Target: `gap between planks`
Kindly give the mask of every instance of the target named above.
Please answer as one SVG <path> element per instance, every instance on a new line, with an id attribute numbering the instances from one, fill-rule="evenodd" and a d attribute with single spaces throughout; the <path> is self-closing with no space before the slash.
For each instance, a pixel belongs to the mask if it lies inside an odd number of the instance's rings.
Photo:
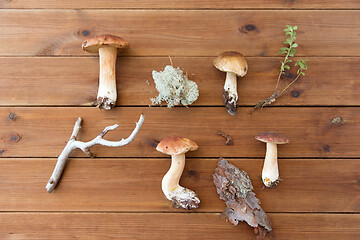
<path id="1" fill-rule="evenodd" d="M 360 8 L 343 8 L 345 9 L 337 8 L 0 8 L 0 11 L 14 10 L 23 11 L 57 11 L 55 10 L 68 11 L 88 10 L 95 11 L 359 11 Z"/>
<path id="2" fill-rule="evenodd" d="M 92 210 L 86 211 L 67 211 L 69 210 L 61 211 L 41 211 L 43 210 L 35 211 L 0 211 L 0 215 L 3 214 L 25 214 L 29 213 L 30 214 L 34 213 L 39 214 L 221 214 L 224 212 L 222 211 L 208 211 L 196 212 L 190 211 L 184 212 L 186 211 L 177 212 L 174 208 L 175 212 L 163 211 L 96 211 Z M 299 215 L 303 214 L 310 215 L 359 215 L 360 217 L 360 212 L 274 212 L 268 211 L 265 213 L 271 214 L 282 215 L 280 214 Z"/>
<path id="3" fill-rule="evenodd" d="M 76 156 L 74 157 L 69 157 L 69 159 L 88 161 L 88 160 L 101 159 L 111 160 L 118 161 L 129 159 L 131 160 L 154 159 L 161 160 L 168 159 L 170 158 L 159 157 L 153 156 L 155 157 L 144 157 L 146 156 L 140 157 L 106 157 L 108 156 L 103 157 L 99 157 L 89 158 Z M 278 157 L 278 160 L 322 160 L 320 159 L 329 160 L 360 160 L 360 156 L 356 157 Z M 36 157 L 32 156 L 26 157 L 21 156 L 19 157 L 8 156 L 6 157 L 0 157 L 0 161 L 5 160 L 22 159 L 43 160 L 56 160 L 56 158 L 43 156 L 44 157 Z M 264 159 L 264 157 L 238 157 L 234 156 L 236 157 L 224 157 L 225 159 L 229 158 L 237 160 L 245 160 L 249 159 L 260 160 Z M 188 160 L 192 159 L 197 160 L 205 159 L 208 160 L 214 160 L 218 161 L 220 157 L 189 157 Z"/>

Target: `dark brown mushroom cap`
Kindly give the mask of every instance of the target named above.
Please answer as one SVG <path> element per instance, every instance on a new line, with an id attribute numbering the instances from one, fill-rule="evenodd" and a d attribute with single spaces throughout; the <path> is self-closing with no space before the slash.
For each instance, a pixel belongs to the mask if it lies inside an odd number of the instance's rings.
<path id="1" fill-rule="evenodd" d="M 156 150 L 165 154 L 172 155 L 176 155 L 188 152 L 189 151 L 194 151 L 198 149 L 198 145 L 196 143 L 189 139 L 184 137 L 171 136 L 165 138 L 161 140 L 159 144 L 157 145 Z"/>
<path id="2" fill-rule="evenodd" d="M 225 72 L 229 72 L 237 74 L 237 75 L 242 77 L 246 75 L 248 69 L 248 65 L 246 60 L 242 54 L 234 51 L 230 51 L 222 53 L 214 59 L 213 65 L 218 69 L 221 71 Z"/>
<path id="3" fill-rule="evenodd" d="M 257 140 L 268 143 L 284 144 L 289 143 L 289 139 L 284 135 L 280 133 L 276 132 L 263 132 L 259 134 L 254 138 Z"/>
<path id="4" fill-rule="evenodd" d="M 120 37 L 108 34 L 104 34 L 104 35 L 97 36 L 93 38 L 84 41 L 82 45 L 82 49 L 85 51 L 92 53 L 98 53 L 99 48 L 103 47 L 104 46 L 110 46 L 115 47 L 118 49 L 118 53 L 119 52 L 124 49 L 128 49 L 129 48 L 129 44 L 127 41 Z"/>

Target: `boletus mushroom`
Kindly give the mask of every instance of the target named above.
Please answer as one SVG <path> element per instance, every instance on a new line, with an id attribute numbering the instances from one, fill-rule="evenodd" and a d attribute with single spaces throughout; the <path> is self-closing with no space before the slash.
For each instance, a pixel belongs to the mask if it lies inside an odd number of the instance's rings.
<path id="1" fill-rule="evenodd" d="M 277 144 L 284 144 L 289 143 L 289 139 L 285 136 L 277 132 L 262 132 L 255 137 L 255 139 L 266 143 L 266 152 L 262 173 L 262 178 L 263 184 L 267 187 L 271 187 L 278 184 L 281 180 L 279 177 L 278 163 L 277 158 Z"/>
<path id="2" fill-rule="evenodd" d="M 99 55 L 100 68 L 99 81 L 99 85 L 97 99 L 97 106 L 102 109 L 110 110 L 115 104 L 117 99 L 116 82 L 116 64 L 117 54 L 121 51 L 130 47 L 127 41 L 119 37 L 108 34 L 104 34 L 84 41 L 82 45 L 82 49 L 90 53 L 98 53 Z"/>
<path id="3" fill-rule="evenodd" d="M 242 54 L 234 51 L 229 51 L 222 53 L 214 59 L 213 65 L 220 71 L 226 72 L 226 78 L 223 91 L 223 100 L 225 105 L 228 110 L 229 114 L 234 115 L 236 114 L 238 98 L 237 85 L 237 76 L 244 77 L 246 74 L 248 69 L 248 65 L 246 60 Z"/>
<path id="4" fill-rule="evenodd" d="M 160 141 L 156 148 L 156 150 L 165 154 L 171 155 L 172 157 L 171 167 L 165 175 L 162 180 L 162 190 L 166 197 L 170 200 L 174 202 L 174 206 L 183 208 L 188 209 L 192 209 L 197 208 L 200 202 L 196 195 L 194 191 L 190 190 L 179 185 L 179 181 L 184 169 L 185 163 L 185 153 L 189 151 L 194 151 L 198 149 L 198 145 L 194 142 L 189 139 L 182 137 L 171 136 L 167 137 Z"/>

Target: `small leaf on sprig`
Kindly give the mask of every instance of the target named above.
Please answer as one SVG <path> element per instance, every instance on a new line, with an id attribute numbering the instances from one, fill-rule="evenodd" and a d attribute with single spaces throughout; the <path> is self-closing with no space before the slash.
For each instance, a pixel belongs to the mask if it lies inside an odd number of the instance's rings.
<path id="1" fill-rule="evenodd" d="M 306 61 L 309 61 L 304 59 L 299 59 L 295 64 L 295 66 L 299 66 L 299 69 L 297 70 L 297 74 L 302 74 L 303 76 L 305 75 L 304 71 L 307 70 L 308 67 Z"/>

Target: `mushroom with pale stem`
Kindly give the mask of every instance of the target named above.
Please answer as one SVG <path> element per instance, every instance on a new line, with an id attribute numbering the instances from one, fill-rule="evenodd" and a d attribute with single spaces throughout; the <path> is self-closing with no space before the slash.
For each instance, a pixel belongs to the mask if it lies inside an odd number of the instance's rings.
<path id="1" fill-rule="evenodd" d="M 196 195 L 194 191 L 190 190 L 179 185 L 179 181 L 184 169 L 185 163 L 185 153 L 189 151 L 194 151 L 198 149 L 198 145 L 194 142 L 189 139 L 182 137 L 171 136 L 163 139 L 157 146 L 156 150 L 165 154 L 171 155 L 172 157 L 171 167 L 165 175 L 162 180 L 162 190 L 166 197 L 170 200 L 174 202 L 175 206 L 179 206 L 186 209 L 190 209 L 197 208 L 200 202 Z"/>
<path id="2" fill-rule="evenodd" d="M 97 98 L 97 106 L 103 109 L 110 110 L 115 104 L 117 99 L 116 82 L 116 61 L 117 55 L 121 50 L 129 48 L 129 45 L 127 41 L 119 37 L 109 34 L 105 34 L 87 40 L 83 42 L 82 47 L 83 50 L 92 53 L 99 53 L 100 68 L 99 85 L 98 93 Z"/>
<path id="3" fill-rule="evenodd" d="M 228 110 L 229 114 L 234 115 L 236 114 L 238 98 L 237 87 L 237 76 L 244 77 L 246 74 L 248 69 L 248 65 L 246 60 L 242 54 L 234 51 L 229 51 L 221 54 L 215 58 L 213 63 L 216 68 L 221 71 L 226 72 L 226 78 L 223 91 L 223 100 L 225 105 Z"/>
<path id="4" fill-rule="evenodd" d="M 279 133 L 275 132 L 263 132 L 259 134 L 254 138 L 257 140 L 267 143 L 267 147 L 262 174 L 262 180 L 265 186 L 267 187 L 271 187 L 278 184 L 281 180 L 279 177 L 278 163 L 277 158 L 277 144 L 284 144 L 289 143 L 289 139 L 285 136 Z"/>

